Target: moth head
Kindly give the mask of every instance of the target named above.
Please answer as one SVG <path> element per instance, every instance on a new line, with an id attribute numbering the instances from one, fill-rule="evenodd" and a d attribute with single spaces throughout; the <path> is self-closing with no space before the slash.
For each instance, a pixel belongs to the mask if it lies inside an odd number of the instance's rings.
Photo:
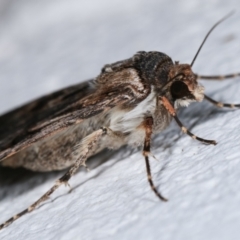
<path id="1" fill-rule="evenodd" d="M 226 19 L 234 13 L 230 11 L 230 13 L 221 19 L 216 23 L 213 26 L 208 32 L 205 37 L 197 51 L 190 65 L 188 64 L 179 64 L 179 62 L 175 62 L 175 63 L 170 69 L 168 76 L 168 81 L 166 85 L 169 87 L 168 90 L 174 103 L 175 107 L 182 106 L 188 106 L 192 102 L 197 101 L 199 102 L 203 100 L 204 96 L 204 87 L 200 85 L 197 81 L 197 76 L 193 73 L 191 69 L 201 50 L 205 42 L 210 34 L 214 29 L 217 26 Z"/>
<path id="2" fill-rule="evenodd" d="M 169 91 L 172 99 L 176 108 L 180 106 L 187 106 L 192 102 L 196 102 L 194 101 L 200 102 L 203 100 L 204 96 L 204 87 L 200 85 L 197 81 L 197 77 L 196 76 L 192 71 L 191 66 L 188 64 L 179 64 L 177 61 L 174 66 L 172 68 L 169 73 L 169 79 L 173 79 L 169 86 Z"/>

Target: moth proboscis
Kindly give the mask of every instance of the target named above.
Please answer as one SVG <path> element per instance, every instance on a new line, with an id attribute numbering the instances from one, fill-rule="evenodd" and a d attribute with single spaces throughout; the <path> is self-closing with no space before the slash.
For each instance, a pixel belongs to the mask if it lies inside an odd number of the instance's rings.
<path id="1" fill-rule="evenodd" d="M 0 121 L 0 162 L 1 166 L 22 167 L 35 171 L 48 171 L 69 169 L 45 194 L 29 207 L 0 225 L 0 229 L 4 228 L 25 214 L 32 211 L 49 197 L 61 184 L 66 184 L 80 166 L 86 166 L 86 159 L 106 148 L 117 149 L 124 145 L 143 146 L 143 155 L 145 159 L 149 185 L 160 200 L 167 201 L 156 189 L 152 180 L 149 159 L 152 135 L 160 132 L 167 127 L 173 118 L 184 133 L 205 144 L 216 144 L 215 140 L 207 140 L 194 135 L 182 124 L 177 115 L 177 108 L 181 106 L 187 106 L 192 102 L 200 102 L 204 99 L 218 107 L 239 108 L 240 104 L 229 104 L 217 102 L 204 94 L 204 88 L 199 84 L 198 79 L 213 79 L 218 80 L 240 76 L 240 73 L 230 74 L 223 76 L 203 76 L 195 74 L 191 69 L 205 41 L 214 28 L 229 16 L 229 14 L 214 25 L 207 34 L 194 57 L 191 64 L 184 64 L 174 63 L 170 57 L 160 52 L 139 52 L 131 58 L 104 66 L 99 76 L 92 80 L 66 88 L 36 100 L 1 116 Z"/>

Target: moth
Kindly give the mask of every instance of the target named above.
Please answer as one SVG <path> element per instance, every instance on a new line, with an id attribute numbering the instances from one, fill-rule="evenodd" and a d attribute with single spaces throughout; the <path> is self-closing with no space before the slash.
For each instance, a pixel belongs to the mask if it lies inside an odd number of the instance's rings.
<path id="1" fill-rule="evenodd" d="M 4 228 L 20 217 L 34 210 L 63 184 L 68 184 L 69 179 L 76 173 L 80 166 L 85 166 L 88 158 L 106 148 L 117 149 L 124 145 L 137 146 L 142 146 L 145 160 L 148 180 L 151 188 L 159 199 L 166 201 L 168 200 L 158 192 L 152 180 L 149 160 L 151 141 L 152 136 L 160 132 L 168 126 L 173 118 L 184 133 L 203 143 L 216 145 L 215 141 L 201 138 L 193 134 L 182 124 L 177 115 L 177 109 L 182 106 L 187 106 L 192 102 L 200 102 L 204 99 L 219 107 L 239 108 L 240 104 L 235 105 L 217 102 L 204 94 L 204 87 L 199 84 L 198 79 L 220 79 L 238 77 L 240 73 L 221 76 L 203 76 L 193 73 L 192 67 L 206 39 L 216 26 L 230 15 L 227 15 L 212 27 L 201 44 L 191 64 L 181 64 L 177 62 L 173 62 L 171 58 L 162 52 L 139 52 L 129 59 L 106 65 L 102 69 L 100 74 L 95 79 L 66 88 L 38 99 L 12 111 L 7 113 L 0 117 L 0 165 L 14 168 L 23 167 L 35 171 L 48 171 L 68 169 L 64 175 L 41 197 L 29 207 L 0 225 L 0 229 Z"/>

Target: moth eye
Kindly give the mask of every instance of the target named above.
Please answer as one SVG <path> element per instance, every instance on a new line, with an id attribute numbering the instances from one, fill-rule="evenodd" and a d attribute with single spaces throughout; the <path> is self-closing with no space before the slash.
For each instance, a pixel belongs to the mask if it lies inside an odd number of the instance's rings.
<path id="1" fill-rule="evenodd" d="M 170 91 L 172 96 L 174 100 L 182 98 L 188 96 L 190 93 L 186 84 L 181 81 L 178 81 L 174 82 L 171 86 Z"/>

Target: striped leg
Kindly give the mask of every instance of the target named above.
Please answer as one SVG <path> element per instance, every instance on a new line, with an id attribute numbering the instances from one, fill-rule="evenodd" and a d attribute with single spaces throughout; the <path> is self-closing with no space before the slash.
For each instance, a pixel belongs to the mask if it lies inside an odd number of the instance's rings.
<path id="1" fill-rule="evenodd" d="M 143 154 L 145 158 L 146 167 L 147 173 L 148 181 L 151 187 L 151 188 L 158 198 L 163 201 L 167 201 L 167 199 L 160 194 L 157 190 L 152 180 L 151 170 L 149 162 L 150 146 L 151 137 L 152 133 L 153 120 L 152 117 L 149 117 L 145 119 L 144 126 L 146 133 L 144 143 Z"/>
<path id="2" fill-rule="evenodd" d="M 182 132 L 199 141 L 206 144 L 211 144 L 215 145 L 217 144 L 215 140 L 209 140 L 201 138 L 197 136 L 192 133 L 184 126 L 178 118 L 175 110 L 171 104 L 166 97 L 162 97 L 162 100 L 163 104 L 166 109 L 172 116 L 175 120 L 179 126 L 181 128 Z"/>
<path id="3" fill-rule="evenodd" d="M 209 97 L 205 95 L 204 94 L 204 98 L 211 103 L 220 108 L 226 107 L 227 108 L 240 108 L 240 104 L 234 104 L 224 103 L 216 101 Z"/>
<path id="4" fill-rule="evenodd" d="M 233 73 L 235 74 L 220 75 L 205 76 L 199 75 L 196 74 L 197 79 L 210 80 L 221 80 L 235 78 L 240 76 L 240 73 Z"/>
<path id="5" fill-rule="evenodd" d="M 81 144 L 84 146 L 83 150 L 81 153 L 81 155 L 72 167 L 59 179 L 56 182 L 50 190 L 49 190 L 40 198 L 34 203 L 26 209 L 16 215 L 8 220 L 4 223 L 0 225 L 0 230 L 5 227 L 12 223 L 17 219 L 26 214 L 32 211 L 36 208 L 42 203 L 48 199 L 51 194 L 63 184 L 68 185 L 69 180 L 74 174 L 78 169 L 80 166 L 85 164 L 85 162 L 90 155 L 92 155 L 98 146 L 99 142 L 102 138 L 103 136 L 107 135 L 109 129 L 105 128 L 96 131 L 84 138 Z"/>

